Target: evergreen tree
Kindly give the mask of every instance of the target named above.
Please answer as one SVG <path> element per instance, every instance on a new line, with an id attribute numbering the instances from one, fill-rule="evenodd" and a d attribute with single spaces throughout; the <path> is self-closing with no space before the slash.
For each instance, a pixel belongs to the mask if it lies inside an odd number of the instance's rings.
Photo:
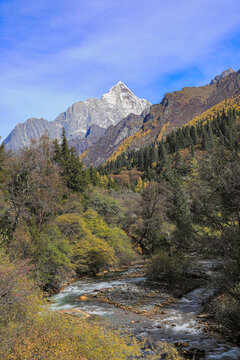
<path id="1" fill-rule="evenodd" d="M 192 230 L 191 216 L 189 208 L 187 203 L 187 199 L 186 195 L 184 191 L 180 185 L 175 185 L 174 194 L 174 199 L 173 204 L 174 208 L 173 217 L 174 215 L 174 220 L 179 231 L 180 237 L 180 238 L 185 239 L 191 234 Z"/>
<path id="2" fill-rule="evenodd" d="M 98 184 L 98 178 L 96 169 L 91 166 L 90 166 L 89 170 L 91 183 L 95 186 Z"/>
<path id="3" fill-rule="evenodd" d="M 179 149 L 184 147 L 184 137 L 182 129 L 178 129 L 176 133 L 176 137 L 178 145 L 178 147 Z"/>
<path id="4" fill-rule="evenodd" d="M 208 149 L 207 142 L 207 134 L 205 128 L 203 128 L 202 133 L 202 137 L 201 146 L 202 150 L 206 150 Z"/>
<path id="5" fill-rule="evenodd" d="M 158 154 L 160 167 L 161 169 L 167 165 L 168 163 L 168 157 L 167 152 L 165 146 L 163 142 L 160 142 L 158 149 Z"/>
<path id="6" fill-rule="evenodd" d="M 214 146 L 214 139 L 212 129 L 211 123 L 208 121 L 206 126 L 207 138 L 207 148 L 210 149 Z"/>
<path id="7" fill-rule="evenodd" d="M 156 162 L 157 160 L 157 156 L 155 148 L 155 147 L 154 143 L 153 145 L 149 147 L 149 153 L 150 165 L 152 168 L 152 164 Z"/>
<path id="8" fill-rule="evenodd" d="M 150 162 L 149 149 L 148 147 L 145 147 L 143 151 L 144 166 L 144 170 L 147 171 L 148 167 L 150 166 Z"/>
<path id="9" fill-rule="evenodd" d="M 85 192 L 89 180 L 86 175 L 82 170 L 82 164 L 79 159 L 78 155 L 75 148 L 69 148 L 66 137 L 64 128 L 63 130 L 62 135 L 62 143 L 60 148 L 57 141 L 54 142 L 54 161 L 60 166 L 61 170 L 61 174 L 65 181 L 68 188 L 78 192 Z"/>
<path id="10" fill-rule="evenodd" d="M 197 130 L 195 126 L 192 126 L 190 129 L 190 134 L 194 145 L 198 144 L 198 135 Z"/>
<path id="11" fill-rule="evenodd" d="M 190 129 L 188 125 L 187 127 L 183 128 L 184 136 L 184 147 L 188 147 L 192 145 L 193 145 L 193 141 L 190 133 Z"/>
<path id="12" fill-rule="evenodd" d="M 138 155 L 137 166 L 139 170 L 143 170 L 144 168 L 144 162 L 143 151 L 142 149 L 138 151 Z"/>

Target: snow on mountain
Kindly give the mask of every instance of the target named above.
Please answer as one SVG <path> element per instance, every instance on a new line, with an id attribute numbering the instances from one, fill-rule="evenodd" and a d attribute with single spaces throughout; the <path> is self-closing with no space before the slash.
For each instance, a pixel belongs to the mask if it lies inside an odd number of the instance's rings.
<path id="1" fill-rule="evenodd" d="M 4 141 L 5 147 L 8 149 L 16 150 L 23 146 L 28 146 L 32 139 L 41 137 L 45 132 L 51 138 L 58 138 L 61 136 L 62 128 L 65 127 L 66 135 L 68 140 L 74 140 L 75 138 L 84 139 L 86 133 L 91 126 L 95 124 L 104 129 L 111 125 L 115 125 L 122 119 L 131 113 L 138 115 L 144 110 L 151 105 L 147 100 L 138 98 L 132 92 L 124 83 L 119 82 L 99 99 L 90 98 L 85 101 L 80 101 L 75 103 L 64 112 L 59 115 L 55 120 L 50 122 L 44 119 L 40 119 L 32 118 L 23 123 L 17 125 Z"/>

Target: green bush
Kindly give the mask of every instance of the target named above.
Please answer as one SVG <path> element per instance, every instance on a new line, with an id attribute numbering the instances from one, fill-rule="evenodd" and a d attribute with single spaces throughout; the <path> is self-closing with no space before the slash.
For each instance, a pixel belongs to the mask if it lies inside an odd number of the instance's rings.
<path id="1" fill-rule="evenodd" d="M 72 263 L 72 258 L 74 249 L 64 234 L 62 234 L 58 227 L 53 223 L 46 225 L 41 231 L 34 227 L 31 229 L 32 245 L 32 256 L 34 259 L 35 266 L 33 272 L 37 281 L 39 282 L 44 289 L 53 288 L 58 290 L 62 282 L 68 274 L 72 273 L 74 267 Z"/>
<path id="2" fill-rule="evenodd" d="M 84 218 L 88 227 L 91 229 L 92 233 L 96 235 L 97 237 L 106 241 L 114 250 L 117 257 L 120 261 L 122 263 L 129 261 L 134 255 L 130 238 L 125 234 L 123 230 L 116 226 L 112 227 L 108 226 L 108 225 L 101 217 L 97 212 L 89 208 L 84 214 Z"/>
<path id="3" fill-rule="evenodd" d="M 118 223 L 122 216 L 122 209 L 118 201 L 113 198 L 110 196 L 103 194 L 99 192 L 94 192 L 90 197 L 87 202 L 87 206 L 90 208 L 94 209 L 104 220 L 107 224 L 114 224 Z"/>
<path id="4" fill-rule="evenodd" d="M 164 280 L 168 285 L 172 286 L 180 282 L 185 280 L 188 270 L 189 266 L 188 262 L 184 260 L 181 256 L 177 255 L 172 255 L 167 252 L 158 252 L 152 256 L 147 263 L 147 267 L 146 272 L 148 277 L 153 280 L 157 281 Z"/>
<path id="5" fill-rule="evenodd" d="M 114 250 L 108 243 L 106 240 L 95 235 L 90 229 L 84 218 L 83 218 L 77 214 L 66 214 L 60 216 L 56 219 L 56 223 L 61 232 L 66 236 L 73 247 L 73 262 L 75 266 L 78 273 L 89 271 L 95 274 L 100 271 L 105 269 L 117 262 L 117 259 L 115 255 Z"/>
<path id="6" fill-rule="evenodd" d="M 240 301 L 235 298 L 229 294 L 223 293 L 213 298 L 207 305 L 206 309 L 212 316 L 215 321 L 226 331 L 229 331 L 232 337 L 237 339 L 239 337 L 240 327 Z M 239 292 L 239 286 L 236 286 L 236 291 Z"/>

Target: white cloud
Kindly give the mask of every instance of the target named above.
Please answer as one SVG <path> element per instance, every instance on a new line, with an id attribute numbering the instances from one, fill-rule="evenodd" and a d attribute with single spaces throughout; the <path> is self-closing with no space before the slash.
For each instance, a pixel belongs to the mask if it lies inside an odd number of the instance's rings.
<path id="1" fill-rule="evenodd" d="M 146 93 L 156 99 L 153 93 L 157 89 L 161 90 L 161 79 L 193 67 L 201 69 L 202 77 L 198 79 L 200 83 L 210 78 L 222 67 L 238 64 L 239 49 L 235 46 L 231 36 L 240 30 L 240 2 L 236 0 L 187 0 L 183 1 L 171 0 L 167 2 L 159 0 L 125 0 L 117 2 L 111 0 L 69 1 L 54 1 L 50 3 L 45 0 L 34 2 L 29 0 L 15 1 L 4 4 L 1 8 L 4 19 L 0 34 L 1 55 L 0 62 L 1 84 L 0 94 L 6 93 L 4 97 L 0 95 L 0 106 L 4 107 L 5 115 L 13 118 L 10 110 L 17 98 L 17 109 L 14 116 L 20 115 L 16 121 L 24 121 L 27 106 L 39 116 L 54 114 L 49 109 L 54 106 L 56 115 L 63 110 L 66 100 L 85 98 L 89 96 L 98 96 L 116 81 L 121 80 L 132 86 L 139 96 Z M 39 97 L 45 100 L 39 103 Z M 156 79 L 160 81 L 156 86 Z M 151 85 L 154 89 L 151 94 Z"/>

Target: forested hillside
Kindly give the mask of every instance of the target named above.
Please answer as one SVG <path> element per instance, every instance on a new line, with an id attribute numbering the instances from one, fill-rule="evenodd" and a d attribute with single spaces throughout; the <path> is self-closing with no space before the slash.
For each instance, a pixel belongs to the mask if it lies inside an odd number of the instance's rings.
<path id="1" fill-rule="evenodd" d="M 239 283 L 240 266 L 239 237 L 240 186 L 239 133 L 240 128 L 239 113 L 239 102 L 227 101 L 211 111 L 187 125 L 166 135 L 159 144 L 154 143 L 140 150 L 123 153 L 114 161 L 110 161 L 104 166 L 99 167 L 98 171 L 114 180 L 118 186 L 131 190 L 141 195 L 139 200 L 129 201 L 129 213 L 126 227 L 130 235 L 149 259 L 147 270 L 148 276 L 156 281 L 167 281 L 169 287 L 175 287 L 181 283 L 185 283 L 189 277 L 189 255 L 219 258 L 224 264 L 221 268 L 221 278 L 218 295 L 209 306 L 208 311 L 212 312 L 212 317 L 237 340 L 239 332 L 239 312 L 240 308 Z"/>
<path id="2" fill-rule="evenodd" d="M 0 214 L 1 278 L 0 303 L 1 359 L 43 359 L 47 352 L 47 359 L 126 359 L 138 357 L 143 346 L 129 335 L 106 329 L 102 332 L 98 325 L 83 322 L 81 328 L 68 318 L 48 312 L 41 294 L 54 292 L 75 279 L 85 276 L 95 276 L 100 272 L 128 264 L 138 256 L 147 260 L 146 275 L 169 291 L 187 289 L 192 286 L 194 259 L 213 257 L 223 260 L 220 283 L 218 293 L 208 305 L 213 320 L 217 323 L 237 341 L 239 335 L 240 294 L 239 290 L 240 278 L 240 248 L 239 244 L 240 210 L 239 107 L 231 105 L 215 109 L 216 111 L 164 136 L 159 143 L 155 142 L 141 150 L 124 153 L 99 168 L 84 168 L 75 150 L 68 145 L 64 131 L 61 143 L 51 141 L 45 136 L 23 149 L 16 155 L 7 152 L 2 144 L 0 150 Z M 180 358 L 174 349 L 168 347 L 166 360 Z"/>

